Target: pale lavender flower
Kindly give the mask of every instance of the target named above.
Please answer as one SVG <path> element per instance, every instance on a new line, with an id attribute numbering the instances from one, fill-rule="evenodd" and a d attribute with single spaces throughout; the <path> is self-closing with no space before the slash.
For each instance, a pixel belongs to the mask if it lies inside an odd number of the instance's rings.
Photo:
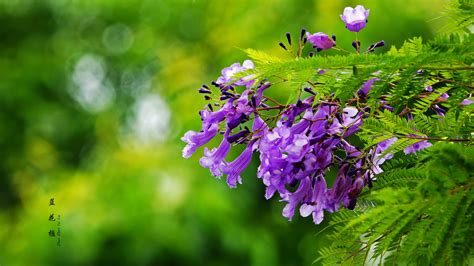
<path id="1" fill-rule="evenodd" d="M 474 103 L 474 99 L 473 101 L 472 98 L 467 98 L 463 100 L 460 104 L 464 106 L 470 105 Z"/>
<path id="2" fill-rule="evenodd" d="M 314 48 L 320 48 L 317 50 L 323 50 L 332 48 L 335 44 L 335 42 L 327 35 L 321 32 L 311 34 L 308 32 L 306 32 L 307 40 L 312 44 Z"/>
<path id="3" fill-rule="evenodd" d="M 358 131 L 360 126 L 362 123 L 362 112 L 358 112 L 360 111 L 355 107 L 349 106 L 343 109 L 342 118 L 342 125 L 346 128 L 347 128 L 343 136 L 343 137 L 347 137 Z"/>
<path id="4" fill-rule="evenodd" d="M 341 19 L 345 22 L 346 26 L 347 29 L 354 32 L 358 32 L 365 27 L 368 20 L 369 13 L 369 9 L 366 10 L 362 5 L 359 5 L 354 8 L 350 7 L 346 7 L 343 12 L 344 13 L 340 15 Z"/>
<path id="5" fill-rule="evenodd" d="M 251 69 L 255 69 L 254 63 L 250 60 L 245 60 L 242 65 L 239 63 L 233 63 L 230 67 L 224 68 L 221 73 L 223 75 L 217 79 L 216 83 L 219 85 L 224 86 L 228 85 L 243 86 L 250 88 L 253 84 L 255 82 L 252 75 L 242 78 L 237 80 L 234 76 L 238 73 Z"/>
<path id="6" fill-rule="evenodd" d="M 285 147 L 283 151 L 286 152 L 287 156 L 286 158 L 288 162 L 297 162 L 301 161 L 308 151 L 310 147 L 308 137 L 304 134 L 298 134 L 293 136 L 291 143 Z"/>

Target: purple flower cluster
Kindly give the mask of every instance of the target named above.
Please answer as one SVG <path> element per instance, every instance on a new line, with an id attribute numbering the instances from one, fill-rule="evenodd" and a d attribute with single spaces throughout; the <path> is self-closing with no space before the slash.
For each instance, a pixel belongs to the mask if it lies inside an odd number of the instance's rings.
<path id="1" fill-rule="evenodd" d="M 315 101 L 314 92 L 309 88 L 304 89 L 311 95 L 293 104 L 283 105 L 263 95 L 264 91 L 270 87 L 270 82 L 262 82 L 253 88 L 248 84 L 254 84 L 255 80 L 249 79 L 244 81 L 231 79 L 235 74 L 253 67 L 252 61 L 246 60 L 243 66 L 236 64 L 222 71 L 222 75 L 213 85 L 219 89 L 220 104 L 210 104 L 200 112 L 202 127 L 200 132 L 189 131 L 181 139 L 188 144 L 183 150 L 183 157 L 188 158 L 199 148 L 218 135 L 224 135 L 218 147 L 204 150 L 204 156 L 199 160 L 202 166 L 209 169 L 213 176 L 220 177 L 226 174 L 228 187 L 234 188 L 242 182 L 241 174 L 251 161 L 254 153 L 258 153 L 260 163 L 256 176 L 261 179 L 266 187 L 265 197 L 269 199 L 277 194 L 286 204 L 282 215 L 291 220 L 297 207 L 302 217 L 312 215 L 315 223 L 319 224 L 323 220 L 324 211 L 335 212 L 342 206 L 353 210 L 357 197 L 365 185 L 370 185 L 373 174 L 381 172 L 380 165 L 389 157 L 376 158 L 384 149 L 383 142 L 367 156 L 349 142 L 347 138 L 357 132 L 363 121 L 364 111 L 352 106 L 344 105 L 337 101 L 328 99 Z M 245 145 L 243 152 L 232 161 L 225 160 L 231 147 L 239 144 Z M 325 178 L 327 171 L 332 167 L 338 167 L 338 174 L 333 186 L 328 188 Z M 359 93 L 365 97 L 376 79 L 372 79 L 363 85 Z M 270 110 L 279 110 L 278 114 L 264 120 L 268 115 L 262 113 Z M 198 92 L 208 95 L 212 94 L 211 89 L 204 85 Z M 237 93 L 238 86 L 243 86 L 241 94 Z M 269 100 L 277 106 L 268 106 Z"/>
<path id="2" fill-rule="evenodd" d="M 253 61 L 245 60 L 242 64 L 236 63 L 222 70 L 221 76 L 212 82 L 213 88 L 203 85 L 199 90 L 206 100 L 213 100 L 200 113 L 202 127 L 200 131 L 188 131 L 181 139 L 187 144 L 183 150 L 183 157 L 188 158 L 199 148 L 218 136 L 223 135 L 218 147 L 210 149 L 206 147 L 199 161 L 201 166 L 210 170 L 211 174 L 219 178 L 225 175 L 228 187 L 235 188 L 242 183 L 241 173 L 246 169 L 256 154 L 260 163 L 256 174 L 266 187 L 265 198 L 270 199 L 276 195 L 286 203 L 282 215 L 291 220 L 297 210 L 302 217 L 312 216 L 314 223 L 319 224 L 323 221 L 325 211 L 334 212 L 342 208 L 353 209 L 361 192 L 365 186 L 371 187 L 376 175 L 383 172 L 381 165 L 394 156 L 388 149 L 398 141 L 398 137 L 388 136 L 369 150 L 362 150 L 351 143 L 351 136 L 358 132 L 365 119 L 370 113 L 386 110 L 394 113 L 394 108 L 390 106 L 385 95 L 378 100 L 378 110 L 372 110 L 366 102 L 371 96 L 370 91 L 381 79 L 375 76 L 363 83 L 352 99 L 344 103 L 330 95 L 319 95 L 310 87 L 304 88 L 300 93 L 306 92 L 306 98 L 300 95 L 296 103 L 283 104 L 263 94 L 272 85 L 267 81 L 257 82 L 252 71 L 255 67 Z M 312 34 L 303 29 L 299 37 L 296 56 L 301 56 L 302 47 L 308 42 L 319 51 L 333 48 L 337 49 L 335 36 L 330 37 L 322 32 Z M 362 5 L 355 8 L 346 8 L 341 17 L 350 31 L 358 32 L 365 27 L 369 13 Z M 420 140 L 403 150 L 405 154 L 415 153 L 432 145 L 426 138 L 416 135 L 409 135 L 404 137 Z M 231 148 L 239 145 L 244 146 L 243 151 L 233 160 L 227 159 Z M 286 50 L 293 48 L 291 34 L 286 33 L 288 46 L 280 42 L 279 46 Z M 385 41 L 380 41 L 369 46 L 366 53 L 373 52 L 375 48 L 383 46 Z M 430 108 L 443 117 L 445 110 L 434 103 Z M 326 180 L 330 169 L 337 171 L 335 180 Z M 443 93 L 435 103 L 446 101 L 450 95 Z M 315 74 L 325 75 L 327 70 L 314 68 Z M 472 104 L 472 98 L 467 98 L 460 105 L 464 106 Z M 354 46 L 360 54 L 360 42 L 354 41 Z M 433 87 L 427 86 L 424 93 L 433 93 Z M 413 119 L 408 107 L 404 114 Z M 378 77 L 380 71 L 372 73 Z"/>

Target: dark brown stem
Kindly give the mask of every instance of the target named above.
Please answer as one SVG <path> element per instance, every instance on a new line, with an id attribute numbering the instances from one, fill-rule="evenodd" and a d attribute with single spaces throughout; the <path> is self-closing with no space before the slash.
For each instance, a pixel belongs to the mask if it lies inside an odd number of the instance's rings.
<path id="1" fill-rule="evenodd" d="M 278 105 L 278 106 L 282 106 L 284 105 L 271 98 L 267 96 L 263 96 L 264 98 Z"/>

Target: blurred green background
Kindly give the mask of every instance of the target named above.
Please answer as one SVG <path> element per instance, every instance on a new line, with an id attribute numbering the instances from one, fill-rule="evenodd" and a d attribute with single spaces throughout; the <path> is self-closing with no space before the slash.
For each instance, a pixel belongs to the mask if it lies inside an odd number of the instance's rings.
<path id="1" fill-rule="evenodd" d="M 297 217 L 290 222 L 280 215 L 285 204 L 276 199 L 264 200 L 264 185 L 255 176 L 256 160 L 243 175 L 243 184 L 233 191 L 227 187 L 224 180 L 217 180 L 198 164 L 201 149 L 188 161 L 181 157 L 182 142 L 178 139 L 188 130 L 201 128 L 198 112 L 206 103 L 196 91 L 202 84 L 218 77 L 221 69 L 246 57 L 240 48 L 263 49 L 280 56 L 287 56 L 277 45 L 287 31 L 297 36 L 302 26 L 311 32 L 321 31 L 338 36 L 338 45 L 349 49 L 354 35 L 346 30 L 339 16 L 345 6 L 363 5 L 371 10 L 368 26 L 358 34 L 364 46 L 383 39 L 389 45 L 400 46 L 405 39 L 420 35 L 425 40 L 432 38 L 443 19 L 438 19 L 446 4 L 444 0 L 351 1 L 343 0 L 321 1 L 298 0 L 294 1 L 158 0 L 0 0 L 0 154 L 0 265 L 310 265 L 317 256 L 318 247 L 328 245 L 323 233 L 318 234 L 328 223 L 317 226 L 310 220 Z M 285 91 L 269 91 L 277 97 L 285 98 Z M 55 206 L 49 206 L 50 197 L 55 199 Z M 55 230 L 56 237 L 49 236 L 49 230 Z M 50 214 L 54 214 L 56 221 L 49 221 Z"/>

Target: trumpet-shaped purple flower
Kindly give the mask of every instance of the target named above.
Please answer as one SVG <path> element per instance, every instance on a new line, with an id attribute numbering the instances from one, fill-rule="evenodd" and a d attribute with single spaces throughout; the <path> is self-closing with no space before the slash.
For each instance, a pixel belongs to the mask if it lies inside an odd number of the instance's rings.
<path id="1" fill-rule="evenodd" d="M 342 118 L 342 124 L 346 130 L 345 131 L 343 137 L 347 137 L 358 131 L 360 126 L 362 123 L 362 112 L 360 112 L 357 108 L 349 106 L 350 107 L 346 107 L 343 109 Z"/>
<path id="2" fill-rule="evenodd" d="M 449 98 L 449 94 L 447 93 L 443 93 L 439 98 L 439 100 L 444 101 L 445 101 Z"/>
<path id="3" fill-rule="evenodd" d="M 256 68 L 251 60 L 245 60 L 242 65 L 239 63 L 233 63 L 230 67 L 224 68 L 221 72 L 222 76 L 217 79 L 216 83 L 222 86 L 230 85 L 241 86 L 245 86 L 249 88 L 253 85 L 254 81 L 252 75 L 239 79 L 237 79 L 234 77 L 237 73 Z"/>
<path id="4" fill-rule="evenodd" d="M 251 160 L 253 151 L 252 146 L 250 143 L 245 150 L 233 161 L 225 164 L 222 170 L 223 173 L 228 175 L 227 178 L 227 182 L 228 186 L 232 188 L 236 188 L 238 182 L 240 185 L 242 182 L 240 175 L 243 170 L 247 167 Z"/>
<path id="5" fill-rule="evenodd" d="M 213 176 L 219 177 L 222 176 L 222 168 L 224 165 L 224 160 L 230 149 L 231 146 L 227 139 L 225 135 L 222 141 L 218 148 L 213 148 L 212 150 L 204 149 L 204 155 L 199 161 L 201 165 L 206 168 L 209 168 Z"/>
<path id="6" fill-rule="evenodd" d="M 470 105 L 474 103 L 474 99 L 473 101 L 472 98 L 467 98 L 463 100 L 460 104 L 464 106 Z"/>
<path id="7" fill-rule="evenodd" d="M 310 201 L 302 204 L 300 208 L 300 214 L 302 217 L 306 217 L 312 214 L 314 223 L 319 225 L 323 221 L 324 215 L 324 210 L 326 207 L 326 199 L 327 187 L 326 182 L 323 176 L 319 176 L 315 178 L 314 183 L 313 189 Z"/>
<path id="8" fill-rule="evenodd" d="M 346 25 L 347 29 L 354 32 L 358 32 L 365 27 L 368 20 L 369 13 L 370 9 L 366 9 L 361 5 L 359 5 L 354 8 L 350 7 L 346 7 L 343 12 L 340 16 Z"/>
<path id="9" fill-rule="evenodd" d="M 205 129 L 201 132 L 189 131 L 181 138 L 181 140 L 187 143 L 187 144 L 183 150 L 182 155 L 184 158 L 188 158 L 195 152 L 197 148 L 207 143 L 217 134 L 218 130 L 217 124 L 212 124 L 209 128 Z"/>
<path id="10" fill-rule="evenodd" d="M 288 202 L 286 206 L 285 206 L 283 210 L 282 215 L 287 218 L 291 221 L 294 215 L 294 212 L 297 205 L 303 200 L 311 197 L 311 178 L 307 177 L 301 180 L 298 188 L 295 192 L 288 195 L 286 201 Z"/>
<path id="11" fill-rule="evenodd" d="M 348 192 L 351 187 L 352 179 L 347 173 L 349 166 L 348 164 L 343 164 L 340 168 L 335 182 L 332 188 L 328 190 L 327 195 L 327 210 L 331 212 L 335 212 L 340 208 L 341 202 L 343 202 Z"/>
<path id="12" fill-rule="evenodd" d="M 306 32 L 307 40 L 312 44 L 314 48 L 319 48 L 319 50 L 323 50 L 333 48 L 331 47 L 335 46 L 335 42 L 327 35 L 321 32 L 311 34 L 308 32 Z"/>

